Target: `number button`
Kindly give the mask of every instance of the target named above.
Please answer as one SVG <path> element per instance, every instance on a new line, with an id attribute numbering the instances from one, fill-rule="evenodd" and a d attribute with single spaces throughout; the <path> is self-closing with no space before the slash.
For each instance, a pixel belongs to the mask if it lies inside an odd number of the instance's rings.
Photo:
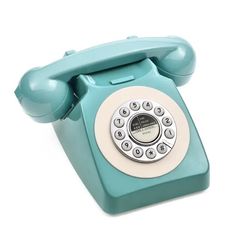
<path id="1" fill-rule="evenodd" d="M 134 111 L 136 111 L 140 109 L 140 104 L 137 102 L 131 102 L 130 104 L 130 108 Z"/>
<path id="2" fill-rule="evenodd" d="M 120 128 L 124 126 L 124 120 L 121 118 L 116 118 L 114 121 L 114 125 L 118 128 Z"/>
<path id="3" fill-rule="evenodd" d="M 130 112 L 128 108 L 124 107 L 122 107 L 119 111 L 120 115 L 124 117 L 125 117 L 129 116 Z"/>
<path id="4" fill-rule="evenodd" d="M 144 109 L 148 111 L 150 111 L 153 107 L 152 103 L 148 101 L 144 101 L 143 104 L 142 104 Z"/>
<path id="5" fill-rule="evenodd" d="M 167 126 L 171 126 L 172 125 L 172 121 L 170 117 L 164 117 L 162 120 L 163 125 Z"/>
<path id="6" fill-rule="evenodd" d="M 161 116 L 164 115 L 164 109 L 161 107 L 155 107 L 154 112 L 157 116 Z"/>
<path id="7" fill-rule="evenodd" d="M 146 151 L 146 156 L 150 159 L 152 159 L 156 157 L 156 151 L 152 148 L 148 148 Z"/>
<path id="8" fill-rule="evenodd" d="M 121 146 L 124 151 L 128 151 L 131 150 L 132 146 L 132 143 L 130 141 L 126 140 L 125 142 L 124 140 Z"/>
<path id="9" fill-rule="evenodd" d="M 157 147 L 157 151 L 161 154 L 165 154 L 167 152 L 167 148 L 165 144 L 164 143 L 160 143 Z"/>
<path id="10" fill-rule="evenodd" d="M 171 139 L 175 136 L 175 133 L 173 129 L 169 128 L 167 128 L 164 133 L 164 134 L 166 138 Z"/>
<path id="11" fill-rule="evenodd" d="M 133 149 L 133 155 L 137 158 L 138 158 L 142 157 L 143 153 L 143 150 L 139 147 L 137 147 Z"/>
<path id="12" fill-rule="evenodd" d="M 121 140 L 125 138 L 125 132 L 122 130 L 117 130 L 114 135 L 115 135 L 115 137 L 116 139 Z"/>

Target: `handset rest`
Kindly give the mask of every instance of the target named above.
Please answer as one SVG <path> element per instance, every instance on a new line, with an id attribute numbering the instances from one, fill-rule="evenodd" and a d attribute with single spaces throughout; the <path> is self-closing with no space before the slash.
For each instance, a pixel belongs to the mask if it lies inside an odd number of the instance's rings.
<path id="1" fill-rule="evenodd" d="M 105 44 L 74 53 L 44 67 L 31 69 L 22 78 L 15 92 L 15 93 L 26 113 L 39 122 L 51 122 L 59 119 L 63 117 L 70 107 L 73 101 L 73 91 L 68 82 L 72 77 L 82 74 L 87 74 L 119 66 L 138 61 L 147 58 L 152 58 L 158 69 L 161 74 L 174 80 L 177 86 L 185 83 L 194 71 L 195 61 L 195 55 L 193 50 L 189 44 L 184 40 L 180 38 L 171 37 L 163 38 L 132 38 Z"/>

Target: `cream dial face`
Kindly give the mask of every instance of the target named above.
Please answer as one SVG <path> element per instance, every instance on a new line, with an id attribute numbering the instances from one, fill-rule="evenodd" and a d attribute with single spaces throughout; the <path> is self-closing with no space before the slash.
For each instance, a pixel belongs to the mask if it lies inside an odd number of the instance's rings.
<path id="1" fill-rule="evenodd" d="M 143 178 L 152 178 L 164 175 L 174 169 L 183 161 L 188 148 L 190 137 L 188 122 L 183 111 L 177 103 L 170 97 L 166 94 L 156 89 L 143 86 L 133 86 L 120 89 L 107 97 L 101 105 L 97 113 L 94 128 L 95 135 L 97 144 L 104 158 L 114 167 L 118 170 L 128 175 Z M 141 118 L 142 124 L 137 124 L 138 117 Z M 141 113 L 149 116 L 142 117 Z M 132 125 L 132 119 L 134 119 L 134 123 Z M 129 126 L 133 126 L 130 131 Z"/>

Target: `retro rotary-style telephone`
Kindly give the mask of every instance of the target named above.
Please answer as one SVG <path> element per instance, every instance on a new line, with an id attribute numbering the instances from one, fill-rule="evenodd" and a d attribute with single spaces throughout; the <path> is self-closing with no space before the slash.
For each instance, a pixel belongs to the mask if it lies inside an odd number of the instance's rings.
<path id="1" fill-rule="evenodd" d="M 131 37 L 127 39 L 102 45 L 78 52 L 72 51 L 66 52 L 64 58 L 46 66 L 32 69 L 23 76 L 15 92 L 18 99 L 27 114 L 39 122 L 51 122 L 62 145 L 74 168 L 90 192 L 101 207 L 107 212 L 114 214 L 197 191 L 205 189 L 209 186 L 209 164 L 199 136 L 189 113 L 176 87 L 185 84 L 193 73 L 195 64 L 195 55 L 193 49 L 185 40 L 176 37 L 158 38 L 141 38 Z"/>

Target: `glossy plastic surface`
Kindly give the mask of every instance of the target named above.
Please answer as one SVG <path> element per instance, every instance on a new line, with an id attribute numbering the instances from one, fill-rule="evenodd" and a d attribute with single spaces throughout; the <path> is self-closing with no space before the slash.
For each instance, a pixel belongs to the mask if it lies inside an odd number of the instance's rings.
<path id="1" fill-rule="evenodd" d="M 192 48 L 184 39 L 173 38 L 132 38 L 103 45 L 85 50 L 77 53 L 73 51 L 67 52 L 64 58 L 45 67 L 32 69 L 24 75 L 15 92 L 17 97 L 27 114 L 37 121 L 42 122 L 52 122 L 56 133 L 64 149 L 74 168 L 96 201 L 106 212 L 114 214 L 151 204 L 205 189 L 209 186 L 209 164 L 201 141 L 192 119 L 176 87 L 187 82 L 193 72 L 195 63 L 195 56 Z M 159 177 L 149 178 L 141 178 L 129 176 L 112 166 L 104 157 L 97 144 L 94 132 L 94 124 L 97 111 L 105 99 L 116 91 L 131 86 L 144 86 L 156 89 L 171 97 L 179 106 L 185 115 L 190 129 L 190 141 L 188 150 L 182 162 L 172 171 Z M 140 94 L 141 98 L 146 94 Z"/>
<path id="2" fill-rule="evenodd" d="M 143 61 L 118 68 L 79 77 L 73 80 L 73 84 L 76 92 L 81 99 L 66 119 L 54 122 L 53 126 L 62 145 L 74 168 L 90 192 L 101 207 L 107 212 L 111 214 L 115 214 L 165 200 L 198 191 L 208 188 L 209 182 L 209 164 L 199 136 L 189 113 L 173 81 L 160 75 L 152 62 L 148 59 Z M 130 176 L 120 171 L 111 165 L 103 156 L 97 145 L 94 130 L 95 117 L 100 106 L 107 97 L 118 90 L 130 86 L 145 86 L 157 89 L 163 92 L 175 100 L 184 113 L 188 121 L 190 132 L 190 142 L 189 147 L 184 159 L 176 169 L 160 177 L 145 179 Z M 135 79 L 122 83 L 111 85 L 110 81 L 122 78 L 126 78 L 131 76 Z M 140 94 L 140 97 L 145 96 L 145 94 Z"/>
<path id="3" fill-rule="evenodd" d="M 195 64 L 195 55 L 193 50 L 189 44 L 183 39 L 171 37 L 167 38 L 131 38 L 102 45 L 79 52 L 70 51 L 66 53 L 64 58 L 44 67 L 32 69 L 23 76 L 15 92 L 15 93 L 26 113 L 38 122 L 51 122 L 62 118 L 69 109 L 73 101 L 73 89 L 70 85 L 69 80 L 76 76 L 83 74 L 88 74 L 101 71 L 112 68 L 139 61 L 147 58 L 151 58 L 157 67 L 160 73 L 172 79 L 177 85 L 181 85 L 187 82 L 193 72 Z"/>

